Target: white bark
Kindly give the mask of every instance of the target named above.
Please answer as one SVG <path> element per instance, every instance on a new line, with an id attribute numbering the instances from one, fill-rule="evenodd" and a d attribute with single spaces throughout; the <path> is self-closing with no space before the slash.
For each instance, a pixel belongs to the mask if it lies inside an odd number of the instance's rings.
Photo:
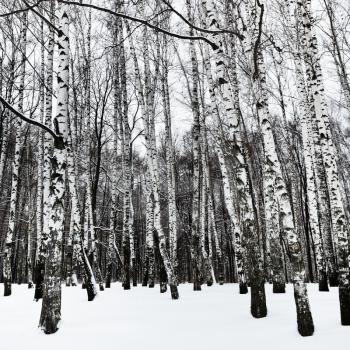
<path id="1" fill-rule="evenodd" d="M 68 97 L 69 75 L 69 24 L 66 6 L 62 5 L 59 12 L 60 24 L 60 31 L 58 35 L 58 53 L 59 61 L 57 77 L 58 90 L 57 95 L 57 109 L 54 122 L 56 138 L 54 144 L 53 154 L 51 160 L 52 170 L 50 180 L 50 192 L 49 196 L 50 216 L 48 224 L 49 232 L 47 244 L 47 255 L 45 266 L 44 292 L 40 320 L 40 328 L 47 334 L 54 333 L 58 330 L 61 317 L 61 246 L 63 237 L 64 223 L 64 208 L 65 186 L 67 133 L 68 113 Z"/>
<path id="2" fill-rule="evenodd" d="M 305 282 L 305 269 L 303 265 L 299 240 L 294 225 L 290 201 L 281 169 L 281 165 L 277 154 L 275 142 L 270 119 L 266 82 L 266 75 L 264 61 L 259 42 L 261 33 L 261 13 L 264 9 L 264 5 L 251 0 L 247 0 L 245 4 L 246 13 L 249 13 L 249 20 L 246 24 L 244 45 L 250 71 L 253 94 L 257 110 L 261 130 L 263 138 L 264 152 L 264 181 L 269 180 L 268 186 L 271 186 L 271 192 L 275 191 L 275 197 L 279 205 L 281 229 L 289 250 L 292 267 L 295 300 L 297 309 L 298 329 L 301 334 L 305 336 L 313 334 L 314 329 Z M 265 199 L 269 195 L 265 193 Z"/>
<path id="3" fill-rule="evenodd" d="M 23 138 L 23 130 L 24 128 L 22 120 L 18 118 L 15 122 L 16 126 L 15 147 L 13 164 L 12 165 L 11 190 L 10 203 L 10 211 L 5 243 L 3 267 L 4 287 L 4 296 L 11 295 L 11 289 L 12 269 L 11 264 L 12 252 L 16 219 L 16 210 L 18 198 L 18 185 L 20 169 L 20 162 L 24 139 Z M 23 113 L 24 94 L 25 72 L 27 33 L 27 15 L 25 12 L 22 17 L 22 21 L 20 37 L 22 57 L 21 58 L 19 92 L 19 97 L 18 108 L 19 112 Z"/>
<path id="4" fill-rule="evenodd" d="M 350 311 L 350 292 L 349 269 L 348 230 L 345 214 L 344 207 L 341 196 L 337 162 L 337 155 L 330 127 L 330 119 L 327 110 L 327 104 L 325 98 L 322 73 L 319 56 L 317 39 L 313 27 L 313 20 L 310 11 L 310 0 L 302 1 L 297 1 L 299 19 L 303 26 L 303 35 L 302 39 L 306 57 L 305 63 L 310 85 L 310 92 L 312 97 L 315 110 L 315 121 L 318 128 L 319 136 L 326 174 L 330 200 L 332 223 L 333 239 L 335 240 L 338 259 L 339 271 L 339 287 L 342 324 L 350 324 L 349 309 Z"/>

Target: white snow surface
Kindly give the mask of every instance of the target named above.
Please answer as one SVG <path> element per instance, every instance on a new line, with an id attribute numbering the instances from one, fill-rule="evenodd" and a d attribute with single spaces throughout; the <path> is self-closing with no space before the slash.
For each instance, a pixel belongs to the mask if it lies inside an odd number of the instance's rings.
<path id="1" fill-rule="evenodd" d="M 272 294 L 272 285 L 266 285 L 268 312 L 268 317 L 261 319 L 254 319 L 250 314 L 250 295 L 239 295 L 237 284 L 215 285 L 211 287 L 203 286 L 202 292 L 193 292 L 191 284 L 179 285 L 180 299 L 175 301 L 171 300 L 170 293 L 160 294 L 158 285 L 153 289 L 139 286 L 125 292 L 119 283 L 114 283 L 111 288 L 99 293 L 98 297 L 92 302 L 87 302 L 86 291 L 78 287 L 63 287 L 62 302 L 62 320 L 59 331 L 52 335 L 45 335 L 37 326 L 40 314 L 41 302 L 33 302 L 34 289 L 27 289 L 27 285 L 13 285 L 13 294 L 9 297 L 3 297 L 3 284 L 0 285 L 0 339 L 1 349 L 21 350 L 26 349 L 44 350 L 99 349 L 185 350 L 258 349 L 298 349 L 319 350 L 337 348 L 350 345 L 350 327 L 340 326 L 338 292 L 336 288 L 332 288 L 330 292 L 319 293 L 317 284 L 309 285 L 309 293 L 315 326 L 315 334 L 311 337 L 303 338 L 297 333 L 296 317 L 292 286 L 288 285 L 287 294 Z"/>

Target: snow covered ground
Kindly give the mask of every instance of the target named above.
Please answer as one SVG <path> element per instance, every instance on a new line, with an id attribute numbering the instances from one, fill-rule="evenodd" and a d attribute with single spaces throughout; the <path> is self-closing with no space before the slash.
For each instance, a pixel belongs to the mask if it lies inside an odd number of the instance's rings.
<path id="1" fill-rule="evenodd" d="M 54 335 L 45 335 L 37 328 L 41 304 L 33 301 L 33 290 L 28 290 L 26 285 L 13 285 L 13 296 L 3 297 L 3 285 L 0 285 L 0 339 L 1 349 L 22 350 L 22 349 L 49 350 L 93 349 L 154 350 L 162 349 L 171 350 L 210 350 L 233 349 L 241 350 L 284 349 L 332 350 L 339 346 L 346 347 L 350 346 L 350 327 L 340 326 L 337 288 L 328 293 L 319 293 L 316 285 L 309 285 L 309 292 L 316 331 L 313 337 L 301 338 L 297 333 L 295 310 L 292 287 L 288 286 L 286 295 L 273 295 L 271 286 L 267 285 L 268 318 L 260 319 L 252 318 L 249 311 L 250 295 L 239 295 L 237 285 L 228 284 L 223 286 L 203 287 L 202 292 L 192 292 L 192 285 L 180 285 L 180 300 L 172 301 L 169 293 L 160 295 L 158 287 L 151 289 L 139 286 L 129 291 L 124 291 L 119 283 L 100 293 L 94 302 L 87 302 L 85 291 L 78 287 L 63 288 L 63 319 L 60 330 Z"/>

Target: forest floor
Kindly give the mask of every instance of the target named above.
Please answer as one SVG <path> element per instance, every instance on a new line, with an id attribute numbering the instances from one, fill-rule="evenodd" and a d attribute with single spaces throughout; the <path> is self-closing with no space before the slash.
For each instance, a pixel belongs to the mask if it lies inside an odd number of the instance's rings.
<path id="1" fill-rule="evenodd" d="M 319 293 L 316 285 L 309 285 L 309 292 L 316 333 L 312 337 L 304 338 L 298 335 L 296 327 L 296 317 L 292 286 L 288 286 L 286 294 L 273 295 L 271 285 L 266 285 L 268 312 L 268 316 L 263 319 L 255 319 L 249 314 L 250 295 L 238 295 L 238 286 L 233 284 L 215 285 L 211 287 L 203 286 L 202 292 L 193 292 L 190 284 L 179 286 L 180 300 L 172 301 L 169 293 L 160 294 L 158 285 L 153 289 L 139 286 L 128 291 L 124 291 L 118 282 L 110 288 L 100 293 L 93 303 L 87 301 L 86 292 L 79 287 L 63 287 L 62 321 L 59 331 L 53 335 L 44 335 L 37 327 L 40 314 L 41 302 L 32 301 L 34 290 L 28 290 L 26 285 L 13 285 L 13 296 L 3 298 L 3 284 L 0 285 L 0 349 L 23 350 L 21 349 L 50 350 L 62 349 L 105 350 L 152 350 L 164 349 L 169 350 L 224 350 L 228 349 L 247 350 L 303 349 L 314 350 L 333 349 L 350 345 L 350 327 L 341 327 L 339 319 L 338 292 L 335 287 L 328 293 Z"/>

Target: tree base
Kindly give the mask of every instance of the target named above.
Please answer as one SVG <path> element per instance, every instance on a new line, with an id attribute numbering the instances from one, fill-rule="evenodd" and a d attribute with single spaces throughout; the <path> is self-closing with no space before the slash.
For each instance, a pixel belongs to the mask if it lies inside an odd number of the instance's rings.
<path id="1" fill-rule="evenodd" d="M 264 283 L 256 284 L 255 283 L 251 285 L 251 313 L 254 318 L 262 318 L 267 316 L 266 298 L 265 293 L 265 288 Z"/>
<path id="2" fill-rule="evenodd" d="M 339 285 L 338 273 L 334 272 L 329 275 L 329 283 L 330 287 L 338 287 Z"/>
<path id="3" fill-rule="evenodd" d="M 45 269 L 44 260 L 41 258 L 40 257 L 36 267 L 35 280 L 35 285 L 34 300 L 37 301 L 43 298 L 43 293 L 44 285 L 43 287 L 44 279 L 44 271 Z"/>
<path id="4" fill-rule="evenodd" d="M 48 313 L 45 318 L 41 323 L 41 327 L 42 331 L 46 334 L 53 334 L 57 332 L 59 328 L 58 326 L 61 318 L 60 315 L 60 314 L 55 313 L 55 315 Z"/>
<path id="5" fill-rule="evenodd" d="M 103 283 L 99 283 L 99 289 L 100 291 L 104 291 L 104 287 Z"/>
<path id="6" fill-rule="evenodd" d="M 106 275 L 105 288 L 109 288 L 111 287 L 112 273 L 113 267 L 112 269 L 112 264 L 110 261 L 107 266 L 107 271 Z"/>
<path id="7" fill-rule="evenodd" d="M 279 294 L 287 292 L 285 290 L 285 284 L 286 283 L 282 282 L 273 281 L 273 293 L 275 294 Z"/>
<path id="8" fill-rule="evenodd" d="M 179 299 L 179 295 L 177 285 L 170 285 L 170 290 L 172 299 L 175 300 Z"/>
<path id="9" fill-rule="evenodd" d="M 154 288 L 155 284 L 154 285 L 154 281 L 153 281 L 149 283 L 149 288 Z"/>
<path id="10" fill-rule="evenodd" d="M 78 281 L 76 273 L 72 273 L 71 278 L 70 276 L 71 286 L 74 287 L 78 285 Z"/>
<path id="11" fill-rule="evenodd" d="M 43 278 L 40 276 L 39 275 L 36 281 L 34 296 L 34 299 L 37 301 L 43 298 L 43 287 L 44 289 L 43 282 Z"/>
<path id="12" fill-rule="evenodd" d="M 219 285 L 223 285 L 224 283 L 225 278 L 224 280 L 223 266 L 221 264 L 219 268 L 219 272 L 218 281 Z"/>
<path id="13" fill-rule="evenodd" d="M 213 280 L 211 279 L 207 281 L 207 286 L 209 287 L 213 285 Z"/>
<path id="14" fill-rule="evenodd" d="M 339 296 L 340 306 L 341 320 L 341 324 L 345 326 L 349 326 L 350 324 L 350 287 L 347 287 L 339 286 Z"/>
<path id="15" fill-rule="evenodd" d="M 47 277 L 47 281 L 45 278 L 45 292 L 43 298 L 39 325 L 42 330 L 45 334 L 52 334 L 57 332 L 61 318 L 61 283 L 60 276 L 55 276 L 51 277 Z"/>
<path id="16" fill-rule="evenodd" d="M 194 282 L 193 285 L 193 290 L 196 291 L 201 291 L 201 284 L 198 282 Z"/>
<path id="17" fill-rule="evenodd" d="M 195 262 L 193 268 L 192 272 L 193 282 L 193 290 L 196 291 L 201 291 L 202 277 L 199 267 L 197 264 L 197 262 Z"/>
<path id="18" fill-rule="evenodd" d="M 325 272 L 321 272 L 319 276 L 319 291 L 328 292 L 329 290 L 327 278 L 327 276 Z"/>
<path id="19" fill-rule="evenodd" d="M 313 320 L 310 312 L 305 312 L 304 314 L 300 315 L 297 316 L 298 331 L 300 335 L 305 337 L 308 336 L 312 336 L 314 332 L 314 329 Z"/>
<path id="20" fill-rule="evenodd" d="M 105 288 L 111 288 L 111 274 L 108 273 L 106 277 Z"/>
<path id="21" fill-rule="evenodd" d="M 248 292 L 248 288 L 246 283 L 245 282 L 241 282 L 240 284 L 239 282 L 239 294 L 247 294 Z"/>
<path id="22" fill-rule="evenodd" d="M 4 296 L 10 296 L 12 293 L 11 282 L 6 281 L 6 283 L 4 280 Z"/>
<path id="23" fill-rule="evenodd" d="M 56 329 L 54 325 L 46 327 L 45 328 L 43 327 L 42 326 L 42 330 L 45 334 L 50 335 L 48 334 L 53 334 L 57 332 L 59 328 L 57 326 Z"/>
<path id="24" fill-rule="evenodd" d="M 90 284 L 87 284 L 85 289 L 87 290 L 88 300 L 89 301 L 93 301 L 95 297 L 97 294 L 96 290 L 95 289 L 95 285 L 94 287 L 93 283 L 88 283 Z"/>
<path id="25" fill-rule="evenodd" d="M 149 275 L 148 270 L 146 270 L 143 276 L 142 285 L 142 287 L 147 287 L 149 280 Z"/>
<path id="26" fill-rule="evenodd" d="M 167 290 L 167 284 L 164 282 L 160 282 L 160 293 L 165 293 Z"/>
<path id="27" fill-rule="evenodd" d="M 32 289 L 34 286 L 33 282 L 29 281 L 31 282 L 28 282 L 28 289 Z"/>
<path id="28" fill-rule="evenodd" d="M 294 289 L 294 295 L 296 304 L 297 318 L 298 331 L 300 335 L 305 337 L 313 335 L 314 331 L 314 326 L 312 317 L 309 305 L 306 287 L 303 283 L 300 285 L 295 284 Z"/>
<path id="29" fill-rule="evenodd" d="M 40 301 L 38 300 L 42 299 L 43 293 L 41 289 L 36 285 L 35 289 L 34 298 L 35 301 Z"/>

